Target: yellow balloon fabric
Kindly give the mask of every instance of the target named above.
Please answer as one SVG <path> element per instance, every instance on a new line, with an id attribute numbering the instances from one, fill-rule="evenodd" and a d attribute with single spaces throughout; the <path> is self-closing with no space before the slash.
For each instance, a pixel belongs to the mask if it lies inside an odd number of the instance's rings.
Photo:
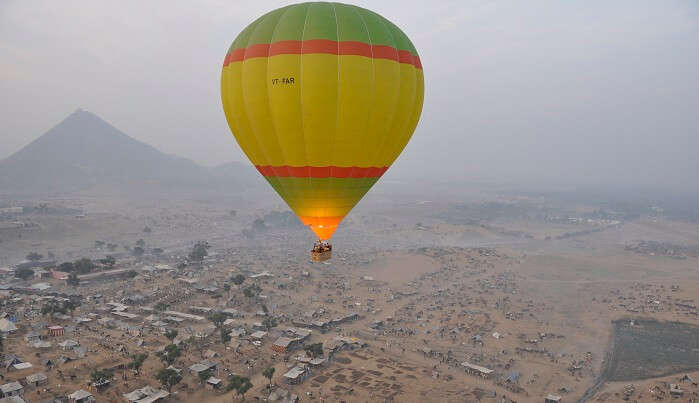
<path id="1" fill-rule="evenodd" d="M 422 66 L 416 50 L 405 34 L 392 23 L 374 12 L 359 7 L 337 3 L 302 3 L 281 8 L 264 15 L 245 28 L 234 41 L 225 57 L 221 80 L 222 104 L 229 126 L 244 153 L 302 221 L 322 240 L 329 240 L 341 221 L 396 159 L 412 136 L 419 119 L 423 104 L 424 86 Z"/>

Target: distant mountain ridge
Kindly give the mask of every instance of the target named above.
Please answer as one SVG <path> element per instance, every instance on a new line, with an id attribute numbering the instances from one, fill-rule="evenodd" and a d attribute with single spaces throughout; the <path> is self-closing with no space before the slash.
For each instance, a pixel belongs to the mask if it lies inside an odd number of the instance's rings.
<path id="1" fill-rule="evenodd" d="M 25 193 L 49 193 L 79 190 L 98 185 L 111 185 L 122 186 L 137 185 L 194 187 L 225 186 L 257 183 L 254 179 L 254 169 L 241 164 L 231 163 L 214 168 L 202 167 L 188 159 L 163 153 L 154 147 L 130 137 L 94 114 L 83 110 L 77 110 L 49 131 L 6 159 L 0 161 L 0 193 L 10 192 Z"/>

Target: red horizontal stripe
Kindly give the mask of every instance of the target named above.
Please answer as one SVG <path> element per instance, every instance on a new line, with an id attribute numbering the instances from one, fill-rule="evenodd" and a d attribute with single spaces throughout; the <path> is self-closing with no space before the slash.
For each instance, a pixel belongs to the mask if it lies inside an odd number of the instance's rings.
<path id="1" fill-rule="evenodd" d="M 244 55 L 244 59 L 247 59 L 257 57 L 266 57 L 269 55 L 269 51 L 270 45 L 268 44 L 255 44 L 257 45 L 252 45 L 246 49 Z"/>
<path id="2" fill-rule="evenodd" d="M 286 54 L 323 54 L 346 55 L 355 55 L 379 59 L 387 59 L 412 65 L 417 68 L 422 69 L 419 57 L 406 50 L 399 50 L 393 47 L 384 45 L 370 45 L 366 43 L 357 41 L 336 41 L 321 39 L 303 41 L 289 40 L 275 42 L 271 44 L 257 44 L 244 48 L 238 48 L 227 54 L 224 60 L 224 67 L 232 63 L 258 57 L 268 57 Z"/>
<path id="3" fill-rule="evenodd" d="M 323 167 L 301 166 L 256 166 L 257 170 L 264 176 L 277 177 L 326 178 L 330 177 L 337 178 L 377 178 L 382 176 L 389 167 L 345 167 L 327 166 Z"/>
<path id="4" fill-rule="evenodd" d="M 343 41 L 338 43 L 339 49 L 339 54 L 344 55 L 354 55 L 367 57 L 371 58 L 373 54 L 372 51 L 372 46 L 366 43 L 355 41 Z"/>

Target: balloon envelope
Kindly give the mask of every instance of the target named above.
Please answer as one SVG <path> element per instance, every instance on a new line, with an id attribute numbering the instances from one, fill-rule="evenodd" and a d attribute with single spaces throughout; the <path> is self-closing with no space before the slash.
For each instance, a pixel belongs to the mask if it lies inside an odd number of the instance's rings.
<path id="1" fill-rule="evenodd" d="M 234 41 L 225 57 L 221 80 L 223 108 L 230 128 L 244 153 L 305 225 L 309 225 L 320 239 L 328 240 L 342 220 L 396 159 L 409 140 L 419 120 L 423 101 L 423 71 L 418 54 L 408 37 L 390 21 L 373 12 L 359 7 L 337 3 L 303 3 L 280 8 L 262 16 L 245 28 Z"/>

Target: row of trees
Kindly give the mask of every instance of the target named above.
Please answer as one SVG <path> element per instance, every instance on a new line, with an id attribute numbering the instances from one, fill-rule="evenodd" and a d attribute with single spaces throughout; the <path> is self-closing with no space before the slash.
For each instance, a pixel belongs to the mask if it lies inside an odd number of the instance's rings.
<path id="1" fill-rule="evenodd" d="M 82 258 L 72 262 L 66 262 L 62 263 L 58 266 L 58 270 L 61 271 L 70 273 L 74 272 L 77 274 L 86 274 L 92 272 L 97 266 L 91 259 L 87 258 Z M 114 265 L 116 263 L 114 257 L 106 257 L 105 260 L 106 264 Z"/>
<path id="2" fill-rule="evenodd" d="M 50 315 L 56 313 L 66 314 L 70 312 L 71 314 L 79 305 L 71 299 L 68 299 L 60 302 L 55 300 L 50 300 L 44 304 L 41 308 L 41 315 Z"/>
<path id="3" fill-rule="evenodd" d="M 104 241 L 99 240 L 95 240 L 95 248 L 100 249 L 107 247 L 106 248 L 108 251 L 113 252 L 118 248 L 118 245 L 114 243 L 108 243 Z"/>

